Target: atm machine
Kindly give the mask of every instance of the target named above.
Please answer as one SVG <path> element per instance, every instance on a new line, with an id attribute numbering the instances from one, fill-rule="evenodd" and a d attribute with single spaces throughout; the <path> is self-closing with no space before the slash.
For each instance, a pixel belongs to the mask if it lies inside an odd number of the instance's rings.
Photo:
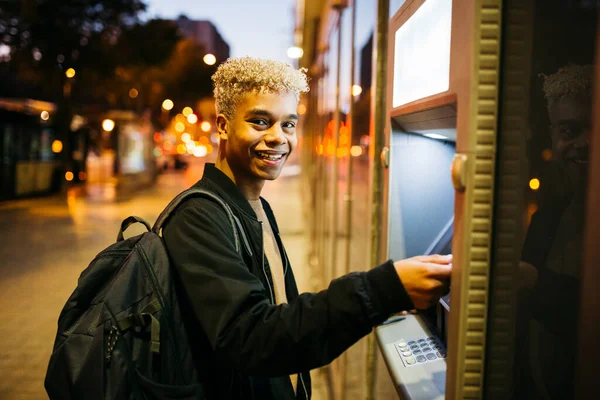
<path id="1" fill-rule="evenodd" d="M 425 254 L 454 254 L 451 293 L 443 298 L 436 307 L 393 317 L 375 329 L 378 347 L 400 399 L 423 400 L 480 397 L 483 373 L 485 330 L 480 321 L 485 320 L 490 239 L 491 211 L 493 198 L 497 81 L 484 82 L 498 72 L 499 41 L 490 41 L 500 30 L 499 2 L 466 0 L 407 0 L 390 19 L 388 37 L 387 112 L 386 143 L 381 156 L 384 168 L 381 259 L 402 259 Z M 492 55 L 490 63 L 479 55 Z M 479 87 L 473 82 L 483 82 L 487 85 Z M 477 316 L 470 310 L 483 310 Z M 480 36 L 481 29 L 491 29 Z M 462 343 L 459 349 L 454 343 Z"/>

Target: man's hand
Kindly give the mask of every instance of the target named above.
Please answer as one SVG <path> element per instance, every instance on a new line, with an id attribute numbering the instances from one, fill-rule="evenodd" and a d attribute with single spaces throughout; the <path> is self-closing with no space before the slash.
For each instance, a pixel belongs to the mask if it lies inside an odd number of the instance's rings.
<path id="1" fill-rule="evenodd" d="M 448 293 L 452 267 L 452 255 L 443 256 L 441 255 L 432 255 L 430 256 L 419 256 L 395 262 L 394 264 L 397 273 L 413 303 L 416 309 L 426 309 L 436 304 L 440 297 Z"/>

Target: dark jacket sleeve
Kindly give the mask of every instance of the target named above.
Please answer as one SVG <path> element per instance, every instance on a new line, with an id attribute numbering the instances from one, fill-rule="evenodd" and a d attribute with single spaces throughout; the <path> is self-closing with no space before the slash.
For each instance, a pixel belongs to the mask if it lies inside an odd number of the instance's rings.
<path id="1" fill-rule="evenodd" d="M 290 303 L 276 306 L 269 303 L 267 291 L 260 280 L 251 273 L 233 244 L 233 231 L 222 209 L 216 204 L 204 199 L 192 199 L 168 223 L 164 233 L 165 242 L 173 265 L 180 275 L 183 285 L 196 316 L 218 359 L 226 365 L 253 375 L 267 375 L 278 376 L 300 372 L 326 365 L 393 313 L 412 308 L 412 304 L 396 273 L 391 260 L 367 272 L 352 273 L 332 281 L 327 289 L 317 293 L 304 293 Z"/>

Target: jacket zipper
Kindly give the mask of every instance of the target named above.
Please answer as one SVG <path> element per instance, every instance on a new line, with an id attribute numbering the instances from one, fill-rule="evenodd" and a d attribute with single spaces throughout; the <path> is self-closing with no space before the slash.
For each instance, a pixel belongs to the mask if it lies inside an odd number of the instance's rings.
<path id="1" fill-rule="evenodd" d="M 288 268 L 288 260 L 286 252 L 283 246 L 283 241 L 282 243 L 281 237 L 279 232 L 277 232 L 277 235 L 279 239 L 279 241 L 278 245 L 280 248 L 279 250 L 282 255 L 283 260 L 284 264 L 284 277 L 286 276 Z"/>
<path id="2" fill-rule="evenodd" d="M 307 398 L 308 400 L 308 392 L 305 385 L 302 377 L 302 373 L 299 373 L 299 378 L 303 388 L 306 400 Z"/>
<path id="3" fill-rule="evenodd" d="M 262 267 L 263 271 L 267 284 L 269 288 L 270 299 L 272 302 L 272 304 L 275 304 L 274 296 L 265 267 L 264 252 L 264 237 L 263 222 L 259 221 L 261 225 L 262 251 L 261 249 L 262 257 Z"/>

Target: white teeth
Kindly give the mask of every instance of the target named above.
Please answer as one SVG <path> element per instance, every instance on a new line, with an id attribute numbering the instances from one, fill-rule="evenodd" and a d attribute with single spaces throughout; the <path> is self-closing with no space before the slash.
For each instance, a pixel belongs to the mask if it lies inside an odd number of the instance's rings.
<path id="1" fill-rule="evenodd" d="M 284 156 L 280 154 L 278 155 L 272 155 L 265 153 L 261 152 L 257 152 L 257 154 L 261 157 L 271 161 L 275 161 L 279 160 Z"/>

